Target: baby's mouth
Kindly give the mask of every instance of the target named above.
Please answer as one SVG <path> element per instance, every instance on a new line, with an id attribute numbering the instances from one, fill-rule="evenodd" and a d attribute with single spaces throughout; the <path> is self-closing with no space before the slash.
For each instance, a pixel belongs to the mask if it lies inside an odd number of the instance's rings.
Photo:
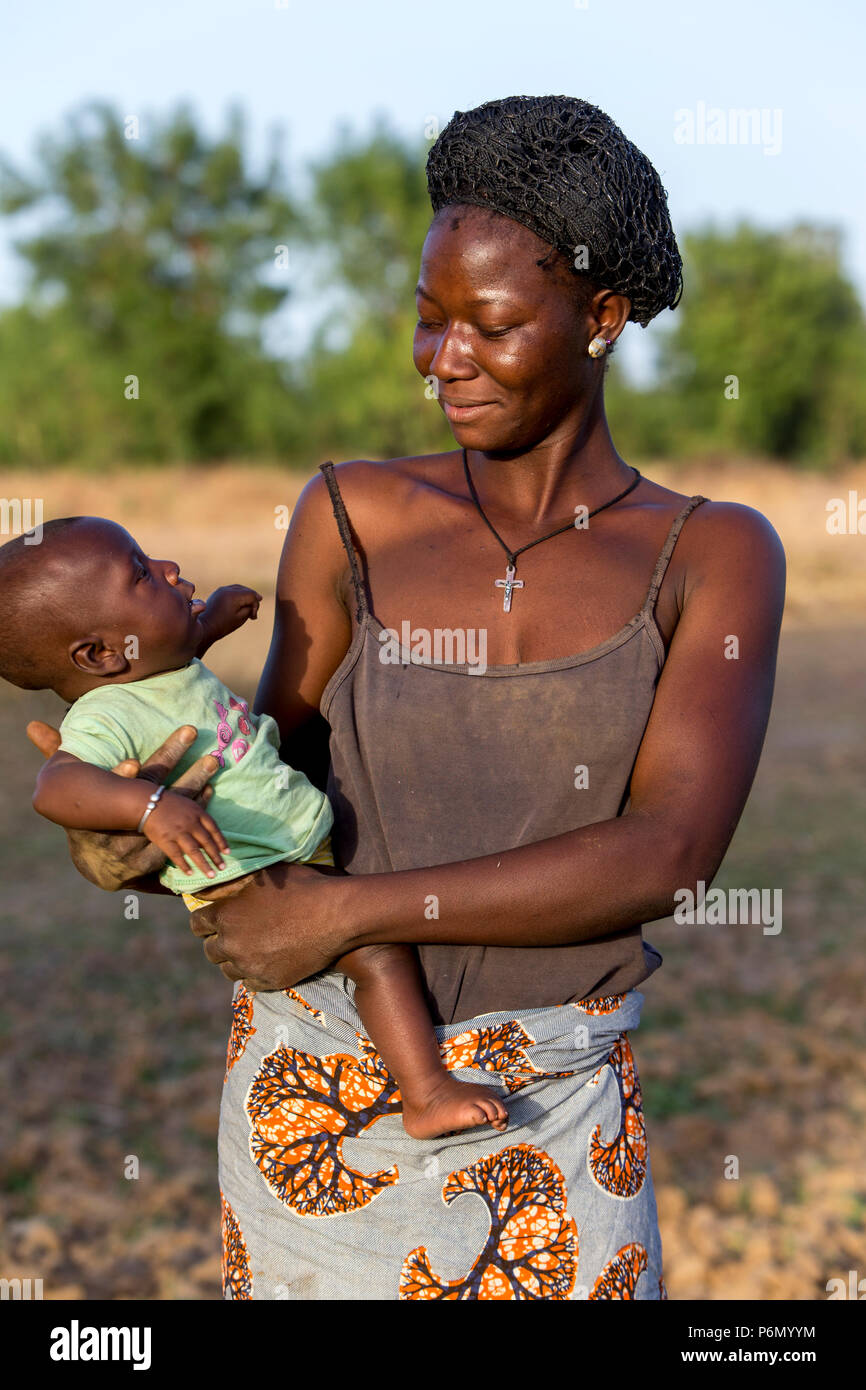
<path id="1" fill-rule="evenodd" d="M 198 616 L 203 612 L 206 605 L 204 600 L 194 598 L 189 600 L 189 606 L 192 616 Z"/>

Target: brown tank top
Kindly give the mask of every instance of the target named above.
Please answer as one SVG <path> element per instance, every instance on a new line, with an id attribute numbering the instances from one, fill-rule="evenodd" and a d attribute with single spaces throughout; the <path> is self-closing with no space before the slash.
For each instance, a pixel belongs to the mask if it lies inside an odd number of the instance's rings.
<path id="1" fill-rule="evenodd" d="M 681 527 L 704 497 L 692 496 L 671 525 L 641 609 L 615 635 L 588 650 L 563 658 L 475 670 L 469 663 L 417 664 L 406 651 L 404 664 L 382 660 L 382 626 L 374 616 L 331 462 L 321 465 L 350 564 L 356 601 L 355 630 L 351 646 L 323 692 L 320 708 L 331 729 L 328 792 L 334 811 L 333 846 L 337 863 L 351 874 L 410 869 L 469 859 L 532 843 L 623 814 L 628 805 L 631 773 L 652 706 L 666 651 L 653 614 L 657 596 Z M 548 1006 L 625 991 L 640 984 L 662 963 L 661 955 L 642 939 L 640 923 L 606 936 L 571 946 L 540 948 L 422 944 L 418 948 L 435 1023 L 451 1023 L 495 1011 Z"/>

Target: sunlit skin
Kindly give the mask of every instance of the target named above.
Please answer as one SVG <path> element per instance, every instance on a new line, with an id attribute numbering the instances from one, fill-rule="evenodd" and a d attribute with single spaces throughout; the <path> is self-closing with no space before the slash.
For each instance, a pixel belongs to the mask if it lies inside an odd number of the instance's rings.
<path id="1" fill-rule="evenodd" d="M 479 517 L 465 486 L 460 447 L 465 444 L 481 504 L 509 543 L 518 547 L 573 518 L 577 504 L 593 509 L 623 490 L 634 475 L 613 444 L 603 408 L 604 365 L 586 354 L 596 333 L 615 341 L 628 319 L 628 299 L 598 286 L 583 307 L 560 277 L 536 264 L 551 249 L 516 222 L 446 209 L 434 220 L 422 251 L 414 362 L 421 377 L 437 377 L 440 401 L 492 401 L 472 421 L 450 423 L 458 448 L 442 454 L 340 464 L 336 474 L 366 567 L 376 617 L 386 626 L 486 628 L 488 665 L 541 661 L 580 653 L 615 634 L 640 610 L 657 555 L 686 496 L 644 478 L 630 495 L 579 532 L 569 531 L 520 556 L 521 589 L 508 615 L 492 582 L 504 573 L 504 554 Z M 713 879 L 741 814 L 757 767 L 770 708 L 784 592 L 784 555 L 776 533 L 762 515 L 737 503 L 707 502 L 691 515 L 674 550 L 654 614 L 668 655 L 633 771 L 628 813 L 539 842 L 464 862 L 385 874 L 328 877 L 299 864 L 263 871 L 243 893 L 194 914 L 190 925 L 225 975 L 259 988 L 286 988 L 370 945 L 387 942 L 546 946 L 591 940 L 671 913 L 676 890 Z M 326 731 L 316 717 L 322 692 L 345 656 L 353 635 L 353 586 L 324 481 L 317 473 L 306 486 L 294 513 L 279 567 L 273 640 L 255 703 L 281 725 L 286 761 L 301 767 Z M 128 856 L 122 873 L 131 878 L 156 867 L 147 854 Z M 417 907 L 432 893 L 439 898 L 439 918 L 429 921 Z M 739 636 L 740 660 L 725 659 L 727 635 Z M 118 886 L 117 855 L 103 881 Z"/>
<path id="2" fill-rule="evenodd" d="M 587 477 L 597 473 L 605 458 L 617 460 L 604 420 L 601 363 L 587 355 L 587 322 L 596 323 L 603 337 L 615 341 L 628 319 L 629 300 L 608 291 L 592 296 L 592 320 L 583 321 L 575 314 L 574 293 L 564 292 L 563 277 L 535 265 L 550 249 L 527 229 L 505 218 L 489 223 L 485 213 L 474 210 L 444 211 L 435 219 L 424 246 L 416 299 L 418 314 L 412 357 L 420 375 L 438 379 L 440 405 L 491 402 L 474 420 L 455 423 L 455 438 L 470 449 L 477 444 L 489 460 L 523 459 L 521 470 L 496 469 L 494 504 L 507 511 L 515 485 L 517 499 L 532 497 L 546 507 L 556 506 L 554 494 L 538 494 L 526 465 L 530 454 L 534 471 L 546 465 L 564 449 L 583 453 L 582 464 Z M 518 248 L 525 275 L 514 276 L 514 255 Z M 486 459 L 477 461 L 483 480 Z M 567 479 L 570 487 L 575 475 L 571 468 Z M 475 227 L 475 239 L 464 235 Z"/>

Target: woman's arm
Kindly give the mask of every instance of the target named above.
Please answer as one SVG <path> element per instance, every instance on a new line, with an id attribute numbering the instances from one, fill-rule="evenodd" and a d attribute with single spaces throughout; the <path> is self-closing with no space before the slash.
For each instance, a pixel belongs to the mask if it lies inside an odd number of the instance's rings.
<path id="1" fill-rule="evenodd" d="M 276 583 L 274 623 L 270 647 L 253 706 L 255 713 L 269 713 L 275 720 L 281 732 L 281 756 L 291 766 L 305 773 L 315 785 L 324 790 L 328 766 L 328 727 L 318 711 L 322 692 L 347 652 L 352 638 L 352 624 L 346 600 L 347 559 L 335 524 L 330 497 L 323 476 L 318 472 L 305 486 L 294 509 L 281 556 Z M 357 471 L 373 466 L 357 463 L 348 466 Z"/>
<path id="2" fill-rule="evenodd" d="M 213 933 L 204 949 L 230 978 L 247 978 L 259 988 L 288 986 L 358 946 L 386 941 L 527 946 L 563 945 L 600 937 L 672 912 L 675 891 L 713 880 L 735 829 L 756 772 L 770 711 L 784 595 L 785 556 L 775 531 L 761 514 L 737 504 L 706 503 L 691 517 L 678 542 L 686 580 L 680 602 L 681 612 L 634 768 L 628 813 L 535 844 L 459 863 L 397 873 L 327 878 L 298 865 L 264 875 L 255 889 L 255 915 L 243 895 L 193 915 L 195 934 Z"/>

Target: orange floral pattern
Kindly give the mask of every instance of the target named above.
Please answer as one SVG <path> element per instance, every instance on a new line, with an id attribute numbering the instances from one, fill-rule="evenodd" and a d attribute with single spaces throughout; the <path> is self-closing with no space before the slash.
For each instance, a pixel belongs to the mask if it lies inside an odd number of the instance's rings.
<path id="1" fill-rule="evenodd" d="M 589 1300 L 633 1300 L 635 1288 L 639 1277 L 648 1264 L 647 1252 L 643 1245 L 634 1241 L 620 1249 L 615 1257 L 606 1264 L 589 1295 Z"/>
<path id="2" fill-rule="evenodd" d="M 511 1020 L 488 1028 L 469 1030 L 441 1043 L 440 1048 L 444 1063 L 449 1070 L 475 1068 L 503 1075 L 508 1093 L 513 1094 L 536 1079 L 555 1079 L 573 1075 L 573 1071 L 545 1072 L 534 1066 L 523 1049 L 537 1042 L 518 1020 Z"/>
<path id="3" fill-rule="evenodd" d="M 342 1149 L 345 1138 L 357 1135 L 385 1115 L 401 1113 L 402 1105 L 397 1085 L 370 1044 L 366 1043 L 362 1059 L 346 1054 L 317 1056 L 282 1045 L 265 1057 L 248 1091 L 246 1108 L 251 1126 L 250 1153 L 272 1193 L 298 1215 L 320 1217 L 350 1212 L 366 1206 L 399 1177 L 397 1166 L 370 1175 L 351 1168 L 343 1160 Z"/>
<path id="4" fill-rule="evenodd" d="M 288 997 L 301 1006 L 311 1014 L 315 1020 L 323 1026 L 327 1027 L 325 1016 L 321 1010 L 317 1009 L 292 988 L 287 988 L 282 992 Z"/>
<path id="5" fill-rule="evenodd" d="M 348 1167 L 342 1156 L 343 1141 L 375 1123 L 382 1115 L 403 1113 L 399 1088 L 370 1040 L 357 1033 L 361 1058 L 340 1053 L 320 1057 L 281 1045 L 264 1059 L 249 1089 L 246 1107 L 251 1126 L 250 1151 L 272 1193 L 301 1216 L 329 1216 L 361 1209 L 400 1177 L 397 1166 L 369 1175 Z M 516 1019 L 497 1026 L 468 1031 L 440 1044 L 443 1061 L 449 1070 L 473 1067 L 503 1076 L 511 1094 L 536 1079 L 569 1076 L 571 1072 L 544 1072 L 533 1065 L 523 1049 L 535 1041 Z M 297 1001 L 316 1013 L 299 995 Z"/>
<path id="6" fill-rule="evenodd" d="M 221 1205 L 221 1219 L 222 1253 L 221 1264 L 223 1295 L 233 1301 L 252 1300 L 252 1279 L 247 1251 L 240 1227 L 234 1212 L 220 1191 Z"/>
<path id="7" fill-rule="evenodd" d="M 442 1280 L 432 1270 L 427 1249 L 422 1245 L 410 1252 L 403 1264 L 398 1295 L 400 1300 L 568 1300 L 574 1287 L 578 1256 L 578 1234 L 575 1222 L 566 1212 L 566 1185 L 561 1171 L 546 1152 L 526 1143 L 505 1148 L 449 1175 L 441 1193 L 447 1206 L 463 1195 L 474 1193 L 484 1201 L 490 1216 L 490 1229 L 483 1250 L 464 1277 L 449 1281 Z"/>
<path id="8" fill-rule="evenodd" d="M 622 993 L 613 995 L 574 1002 L 573 1007 L 584 1013 L 596 1016 L 604 1015 L 612 1013 L 619 1009 L 625 997 Z"/>
<path id="9" fill-rule="evenodd" d="M 620 1097 L 620 1123 L 615 1137 L 608 1143 L 601 1138 L 601 1124 L 596 1125 L 589 1140 L 589 1169 L 598 1185 L 613 1196 L 626 1199 L 635 1196 L 640 1190 L 645 1180 L 647 1147 L 640 1086 L 628 1037 L 623 1033 L 617 1041 L 607 1060 L 595 1074 L 589 1084 L 598 1085 L 604 1066 L 610 1066 L 616 1078 Z"/>
<path id="10" fill-rule="evenodd" d="M 254 996 L 247 991 L 244 985 L 240 982 L 232 1004 L 232 1021 L 227 1050 L 226 1070 L 224 1084 L 237 1060 L 243 1053 L 249 1039 L 256 1031 L 252 1024 Z"/>
<path id="11" fill-rule="evenodd" d="M 292 989 L 271 997 L 285 1016 L 294 1015 L 294 1048 L 284 1041 L 263 1056 L 265 1000 L 256 1002 L 258 1034 L 251 1044 L 254 997 L 238 990 L 229 1061 L 255 1049 L 255 1067 L 235 1068 L 229 1080 L 249 1123 L 238 1156 L 258 1169 L 251 1187 L 223 1202 L 224 1284 L 227 1298 L 253 1298 L 253 1268 L 259 1296 L 285 1279 L 296 1297 L 375 1297 L 405 1301 L 494 1299 L 564 1301 L 579 1296 L 597 1301 L 651 1296 L 664 1300 L 640 1089 L 628 1035 L 640 1011 L 630 993 L 570 1004 L 582 1018 L 550 1012 L 540 1018 L 474 1019 L 438 1045 L 446 1068 L 493 1082 L 510 1095 L 551 1078 L 580 1076 L 580 1085 L 557 1086 L 557 1104 L 527 1107 L 527 1124 L 487 1145 L 482 1131 L 414 1146 L 394 1119 L 402 1114 L 401 1090 L 372 1041 L 329 1010 L 321 1011 Z M 304 1221 L 331 1217 L 339 1247 L 335 1263 L 317 1269 Z M 584 1221 L 590 1222 L 598 1250 L 577 1291 L 578 1256 Z M 575 1071 L 543 1071 L 546 1059 L 574 1063 Z M 390 1123 L 374 1135 L 370 1129 L 386 1116 Z M 621 1203 L 636 1197 L 627 1216 Z M 386 1192 L 374 1212 L 362 1215 Z"/>

